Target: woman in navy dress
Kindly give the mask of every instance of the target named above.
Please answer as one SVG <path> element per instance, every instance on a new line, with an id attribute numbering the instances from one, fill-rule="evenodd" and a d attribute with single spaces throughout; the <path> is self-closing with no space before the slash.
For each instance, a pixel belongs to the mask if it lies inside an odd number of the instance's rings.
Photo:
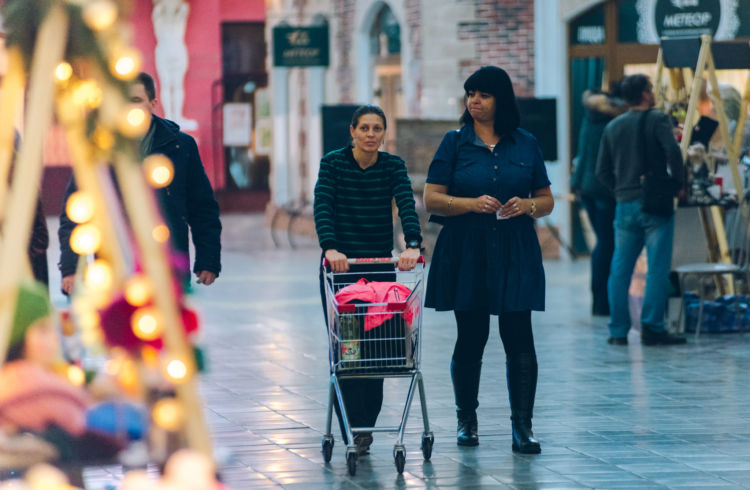
<path id="1" fill-rule="evenodd" d="M 543 311 L 545 303 L 545 281 L 540 247 L 534 225 L 534 219 L 551 213 L 554 203 L 540 148 L 534 137 L 518 127 L 520 118 L 510 77 L 502 68 L 486 66 L 473 73 L 464 84 L 466 109 L 461 119 L 462 128 L 445 135 L 430 166 L 424 194 L 427 211 L 444 217 L 444 225 L 438 237 L 429 273 L 425 305 L 440 311 L 453 311 L 457 322 L 457 339 L 452 357 L 451 370 L 458 417 L 457 444 L 464 446 L 478 445 L 477 423 L 478 391 L 483 352 L 489 335 L 490 315 L 498 315 L 500 333 L 506 355 L 507 384 L 511 409 L 513 451 L 537 454 L 542 450 L 532 432 L 531 421 L 537 381 L 537 362 L 531 326 L 531 310 Z"/>

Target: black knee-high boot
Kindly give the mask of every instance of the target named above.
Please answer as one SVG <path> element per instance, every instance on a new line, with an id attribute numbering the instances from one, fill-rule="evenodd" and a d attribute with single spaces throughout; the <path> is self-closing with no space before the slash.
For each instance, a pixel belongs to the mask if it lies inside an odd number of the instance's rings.
<path id="1" fill-rule="evenodd" d="M 478 426 L 476 412 L 478 405 L 478 393 L 482 361 L 470 363 L 460 362 L 452 360 L 451 365 L 451 373 L 457 409 L 457 444 L 463 446 L 478 446 Z"/>
<path id="2" fill-rule="evenodd" d="M 507 382 L 511 409 L 512 431 L 512 451 L 528 454 L 537 454 L 541 452 L 541 448 L 532 431 L 532 420 L 538 371 L 536 356 L 532 354 L 518 354 L 508 357 L 506 364 Z"/>

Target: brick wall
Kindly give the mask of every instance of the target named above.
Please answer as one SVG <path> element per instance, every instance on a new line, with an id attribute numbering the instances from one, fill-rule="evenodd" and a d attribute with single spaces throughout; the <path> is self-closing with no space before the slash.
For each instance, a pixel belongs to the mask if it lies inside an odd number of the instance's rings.
<path id="1" fill-rule="evenodd" d="M 445 133 L 452 129 L 458 129 L 458 120 L 401 119 L 397 120 L 398 134 L 396 141 L 396 153 L 405 160 L 409 174 L 416 180 L 424 180 L 430 163 Z"/>
<path id="2" fill-rule="evenodd" d="M 420 63 L 422 59 L 422 0 L 405 0 L 406 22 L 409 28 L 409 36 L 408 43 L 411 47 L 412 53 L 412 58 L 416 63 Z M 422 77 L 421 70 L 415 70 L 411 75 L 416 77 L 415 84 L 415 95 L 412 101 L 408 102 L 411 106 L 411 115 L 416 116 L 421 115 L 420 106 L 419 102 L 422 96 Z"/>
<path id="3" fill-rule="evenodd" d="M 355 0 L 333 0 L 333 23 L 335 23 L 335 37 L 332 41 L 331 49 L 337 51 L 339 59 L 339 63 L 336 69 L 336 81 L 339 87 L 340 93 L 340 103 L 352 103 L 354 100 L 353 88 L 354 76 L 354 67 L 350 59 L 350 55 L 353 41 L 355 5 Z"/>
<path id="4" fill-rule="evenodd" d="M 464 2 L 468 8 L 475 8 L 476 20 L 459 24 L 459 39 L 474 41 L 476 46 L 476 55 L 471 58 L 458 60 L 463 80 L 480 66 L 495 65 L 502 67 L 508 72 L 514 84 L 517 96 L 532 96 L 534 92 L 534 31 L 533 2 L 526 0 L 469 0 Z"/>

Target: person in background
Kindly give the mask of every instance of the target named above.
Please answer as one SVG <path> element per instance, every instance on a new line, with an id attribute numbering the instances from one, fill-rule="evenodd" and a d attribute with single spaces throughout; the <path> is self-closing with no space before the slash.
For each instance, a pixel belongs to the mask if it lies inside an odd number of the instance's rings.
<path id="1" fill-rule="evenodd" d="M 631 321 L 629 310 L 628 291 L 636 261 L 645 244 L 647 250 L 648 268 L 641 320 L 641 343 L 645 345 L 668 345 L 685 343 L 685 338 L 671 334 L 665 330 L 665 309 L 669 291 L 669 277 L 672 255 L 674 228 L 674 216 L 659 216 L 643 212 L 641 208 L 643 192 L 641 178 L 644 173 L 644 157 L 649 161 L 666 161 L 673 178 L 679 183 L 683 177 L 683 166 L 681 153 L 673 134 L 673 128 L 668 116 L 658 111 L 652 111 L 654 104 L 653 86 L 647 75 L 640 74 L 626 76 L 621 83 L 621 93 L 630 110 L 613 120 L 605 127 L 598 155 L 596 175 L 607 188 L 613 191 L 617 202 L 614 221 L 615 247 L 608 284 L 610 312 L 608 343 L 612 345 L 627 345 Z M 643 135 L 648 135 L 649 144 L 643 140 Z"/>
<path id="2" fill-rule="evenodd" d="M 322 158 L 314 193 L 314 220 L 323 258 L 327 259 L 333 273 L 360 272 L 367 278 L 366 272 L 394 270 L 392 265 L 358 267 L 347 263 L 348 258 L 377 257 L 391 257 L 394 243 L 392 201 L 397 205 L 407 247 L 399 256 L 398 269 L 412 270 L 420 257 L 422 237 L 411 184 L 404 161 L 400 157 L 379 150 L 384 140 L 387 126 L 386 116 L 380 107 L 364 104 L 353 113 L 350 128 L 352 145 L 329 153 Z M 374 427 L 383 402 L 383 379 L 343 379 L 340 384 L 349 422 L 352 427 Z M 354 436 L 358 454 L 367 454 L 373 439 L 370 432 L 357 432 Z M 321 267 L 320 278 L 320 291 L 324 314 L 328 322 L 325 295 L 325 277 Z M 344 443 L 348 442 L 338 404 L 334 404 L 340 422 Z M 345 281 L 352 284 L 359 278 L 350 276 Z M 376 280 L 385 281 L 382 274 Z"/>
<path id="3" fill-rule="evenodd" d="M 499 330 L 506 356 L 506 372 L 512 420 L 512 450 L 524 453 L 541 453 L 541 448 L 532 431 L 531 422 L 537 384 L 538 368 L 532 332 L 531 310 L 542 311 L 545 306 L 545 281 L 541 250 L 534 224 L 534 219 L 551 213 L 554 203 L 540 147 L 531 134 L 519 128 L 520 118 L 510 77 L 503 69 L 487 65 L 474 73 L 464 82 L 466 110 L 461 118 L 462 129 L 445 134 L 429 168 L 424 194 L 427 211 L 445 217 L 435 248 L 428 277 L 425 306 L 441 311 L 453 311 L 457 322 L 457 338 L 451 361 L 451 374 L 457 408 L 457 445 L 474 446 L 479 443 L 477 415 L 479 382 L 484 349 L 488 339 L 491 315 L 499 316 Z"/>
<path id="4" fill-rule="evenodd" d="M 153 78 L 145 73 L 140 73 L 130 88 L 130 102 L 139 106 L 151 115 L 151 124 L 141 143 L 142 156 L 163 154 L 172 161 L 174 168 L 174 179 L 167 187 L 156 191 L 175 252 L 188 256 L 189 250 L 189 230 L 195 247 L 195 257 L 193 269 L 199 284 L 211 285 L 220 274 L 221 233 L 222 227 L 219 216 L 219 207 L 201 161 L 195 140 L 187 134 L 180 131 L 179 126 L 173 122 L 159 117 L 153 114 L 157 104 L 155 84 Z M 78 257 L 70 248 L 69 239 L 75 224 L 68 217 L 63 206 L 58 234 L 60 239 L 61 257 L 58 265 L 62 275 L 62 289 L 67 294 L 72 294 Z M 77 188 L 72 178 L 65 193 L 64 203 Z M 190 276 L 189 259 L 185 270 L 178 271 L 186 280 Z"/>
<path id="5" fill-rule="evenodd" d="M 613 224 L 616 204 L 613 194 L 595 176 L 596 164 L 602 133 L 608 122 L 625 111 L 626 107 L 617 94 L 617 83 L 614 88 L 611 94 L 588 90 L 583 93 L 583 104 L 585 112 L 579 134 L 577 164 L 571 182 L 571 186 L 578 196 L 587 214 L 596 237 L 596 243 L 591 255 L 591 272 L 592 314 L 596 316 L 609 316 L 608 290 L 607 284 L 614 247 L 614 231 Z"/>

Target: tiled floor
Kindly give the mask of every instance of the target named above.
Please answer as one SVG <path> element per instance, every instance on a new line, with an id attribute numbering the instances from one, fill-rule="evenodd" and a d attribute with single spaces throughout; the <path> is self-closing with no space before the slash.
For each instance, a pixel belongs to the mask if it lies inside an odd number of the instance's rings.
<path id="1" fill-rule="evenodd" d="M 532 316 L 541 372 L 533 427 L 544 448 L 540 456 L 521 456 L 512 454 L 504 358 L 496 328 L 492 332 L 484 360 L 479 411 L 480 446 L 460 449 L 455 443 L 455 415 L 448 367 L 455 335 L 452 314 L 426 311 L 424 318 L 423 366 L 430 419 L 436 439 L 431 462 L 424 462 L 419 447 L 422 422 L 417 401 L 413 406 L 405 439 L 407 455 L 405 472 L 398 476 L 393 463 L 393 435 L 377 434 L 370 455 L 360 459 L 356 476 L 347 475 L 343 446 L 337 430 L 332 462 L 324 464 L 319 447 L 325 423 L 328 375 L 327 342 L 318 295 L 316 250 L 273 250 L 259 220 L 225 219 L 225 269 L 215 286 L 199 290 L 195 298 L 203 312 L 203 336 L 210 368 L 201 385 L 207 414 L 219 455 L 223 455 L 222 475 L 231 488 L 364 488 L 425 487 L 542 489 L 547 488 L 750 488 L 750 334 L 702 335 L 700 341 L 674 347 L 641 347 L 636 332 L 631 332 L 630 346 L 607 346 L 606 320 L 589 316 L 588 262 L 547 262 L 547 311 Z M 393 424 L 405 400 L 404 380 L 386 380 L 386 398 L 379 422 Z"/>
<path id="2" fill-rule="evenodd" d="M 371 455 L 360 459 L 356 476 L 347 475 L 343 446 L 338 434 L 331 464 L 323 464 L 319 443 L 324 429 L 328 371 L 327 348 L 317 287 L 317 250 L 278 251 L 259 246 L 240 253 L 226 253 L 227 270 L 215 287 L 199 292 L 198 299 L 204 308 L 205 332 L 211 371 L 203 382 L 203 394 L 216 445 L 233 451 L 222 473 L 232 488 L 274 487 L 303 488 L 479 487 L 484 488 L 750 488 L 750 334 L 704 335 L 699 341 L 676 347 L 642 347 L 633 331 L 627 348 L 606 345 L 606 321 L 588 315 L 587 261 L 546 263 L 548 311 L 533 314 L 540 373 L 534 428 L 544 448 L 540 456 L 515 456 L 510 449 L 510 423 L 503 354 L 496 328 L 491 334 L 483 368 L 479 409 L 480 447 L 460 448 L 455 445 L 455 415 L 448 367 L 455 335 L 452 315 L 426 310 L 423 323 L 423 364 L 430 420 L 436 438 L 432 461 L 424 463 L 419 446 L 422 420 L 415 401 L 405 441 L 408 454 L 404 474 L 398 477 L 392 460 L 393 435 L 377 434 Z M 381 423 L 394 424 L 404 404 L 406 389 L 403 380 L 387 380 Z"/>

